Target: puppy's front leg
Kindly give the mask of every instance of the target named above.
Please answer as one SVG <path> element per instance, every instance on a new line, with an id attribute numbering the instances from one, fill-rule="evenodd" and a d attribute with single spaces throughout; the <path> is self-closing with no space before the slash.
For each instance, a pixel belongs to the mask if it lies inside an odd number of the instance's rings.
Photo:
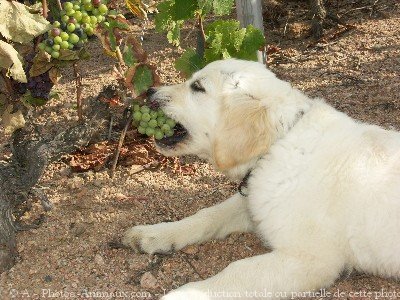
<path id="1" fill-rule="evenodd" d="M 233 232 L 244 232 L 251 231 L 253 227 L 250 217 L 247 210 L 246 199 L 239 194 L 236 194 L 220 204 L 207 208 L 201 210 L 194 215 L 176 222 L 161 223 L 153 225 L 147 225 L 135 226 L 127 230 L 123 236 L 122 243 L 133 248 L 136 248 L 147 253 L 160 253 L 167 252 L 171 250 L 178 250 L 190 244 L 199 243 L 215 238 L 222 238 Z"/>
<path id="2" fill-rule="evenodd" d="M 333 283 L 340 273 L 343 266 L 343 262 L 338 256 L 328 257 L 317 257 L 302 253 L 287 254 L 279 251 L 240 260 L 232 263 L 220 273 L 208 279 L 201 281 L 189 283 L 165 295 L 161 300 L 188 300 L 233 299 L 266 299 L 303 298 L 302 292 L 311 292 L 327 286 Z"/>

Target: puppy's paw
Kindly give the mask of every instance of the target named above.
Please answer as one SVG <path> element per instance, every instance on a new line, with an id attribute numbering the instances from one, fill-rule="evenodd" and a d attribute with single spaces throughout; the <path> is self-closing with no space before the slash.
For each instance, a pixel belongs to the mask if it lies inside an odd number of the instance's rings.
<path id="1" fill-rule="evenodd" d="M 177 237 L 173 234 L 179 234 L 179 232 L 174 231 L 172 227 L 171 228 L 172 223 L 161 223 L 153 225 L 145 225 L 135 226 L 127 230 L 124 234 L 121 241 L 124 245 L 132 248 L 138 251 L 150 254 L 157 253 L 166 253 L 174 250 L 174 239 Z"/>
<path id="2" fill-rule="evenodd" d="M 189 300 L 187 299 L 194 300 L 211 300 L 212 298 L 207 291 L 200 289 L 196 288 L 196 283 L 189 283 L 189 284 L 182 286 L 182 287 L 172 291 L 167 294 L 160 299 L 161 300 Z"/>

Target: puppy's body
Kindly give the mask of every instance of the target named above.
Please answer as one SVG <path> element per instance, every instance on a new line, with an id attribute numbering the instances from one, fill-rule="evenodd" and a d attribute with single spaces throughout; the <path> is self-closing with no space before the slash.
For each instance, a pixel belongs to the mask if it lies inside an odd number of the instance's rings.
<path id="1" fill-rule="evenodd" d="M 383 276 L 400 277 L 400 133 L 374 126 L 358 123 L 320 100 L 312 100 L 282 81 L 256 63 L 231 60 L 213 63 L 197 73 L 189 82 L 177 86 L 161 88 L 154 97 L 168 114 L 178 120 L 187 130 L 187 137 L 171 145 L 161 142 L 159 146 L 161 152 L 171 155 L 194 154 L 207 158 L 218 169 L 235 179 L 241 179 L 250 171 L 245 197 L 237 194 L 219 205 L 205 209 L 190 217 L 177 222 L 134 227 L 127 231 L 123 240 L 125 244 L 138 247 L 149 253 L 180 249 L 188 244 L 224 237 L 234 231 L 254 231 L 274 250 L 270 253 L 234 262 L 219 274 L 206 280 L 188 284 L 168 294 L 165 299 L 255 298 L 286 298 L 297 292 L 315 290 L 332 284 L 342 271 L 354 269 Z M 201 88 L 192 85 L 197 82 Z"/>

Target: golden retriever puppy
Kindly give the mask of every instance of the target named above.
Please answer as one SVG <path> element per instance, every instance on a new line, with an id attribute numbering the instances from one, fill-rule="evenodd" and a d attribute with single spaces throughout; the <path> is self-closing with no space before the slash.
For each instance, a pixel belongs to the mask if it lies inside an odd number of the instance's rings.
<path id="1" fill-rule="evenodd" d="M 225 299 L 292 298 L 300 292 L 314 291 L 333 284 L 343 270 L 355 270 L 388 277 L 400 278 L 400 133 L 358 122 L 338 111 L 320 99 L 311 99 L 287 83 L 276 78 L 274 74 L 258 63 L 238 60 L 226 60 L 211 63 L 196 73 L 186 83 L 149 90 L 149 95 L 153 105 L 158 105 L 181 125 L 174 136 L 157 141 L 158 150 L 166 155 L 178 155 L 193 154 L 206 159 L 227 176 L 242 182 L 240 191 L 219 205 L 201 210 L 192 216 L 176 222 L 131 227 L 124 235 L 122 243 L 149 253 L 155 253 L 181 249 L 187 245 L 225 237 L 233 232 L 255 232 L 272 248 L 272 252 L 234 262 L 218 274 L 205 280 L 187 284 L 167 294 L 163 299 Z"/>

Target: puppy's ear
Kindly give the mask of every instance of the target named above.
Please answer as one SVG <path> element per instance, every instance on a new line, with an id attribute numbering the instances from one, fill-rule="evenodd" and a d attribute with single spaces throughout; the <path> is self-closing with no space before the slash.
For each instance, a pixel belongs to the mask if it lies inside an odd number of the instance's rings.
<path id="1" fill-rule="evenodd" d="M 214 161 L 217 168 L 222 171 L 232 168 L 248 161 L 268 151 L 271 142 L 274 137 L 272 127 L 268 115 L 267 108 L 262 104 L 260 100 L 247 95 L 243 95 L 238 99 L 231 99 L 223 106 L 221 114 L 222 116 L 216 131 L 213 148 Z"/>

